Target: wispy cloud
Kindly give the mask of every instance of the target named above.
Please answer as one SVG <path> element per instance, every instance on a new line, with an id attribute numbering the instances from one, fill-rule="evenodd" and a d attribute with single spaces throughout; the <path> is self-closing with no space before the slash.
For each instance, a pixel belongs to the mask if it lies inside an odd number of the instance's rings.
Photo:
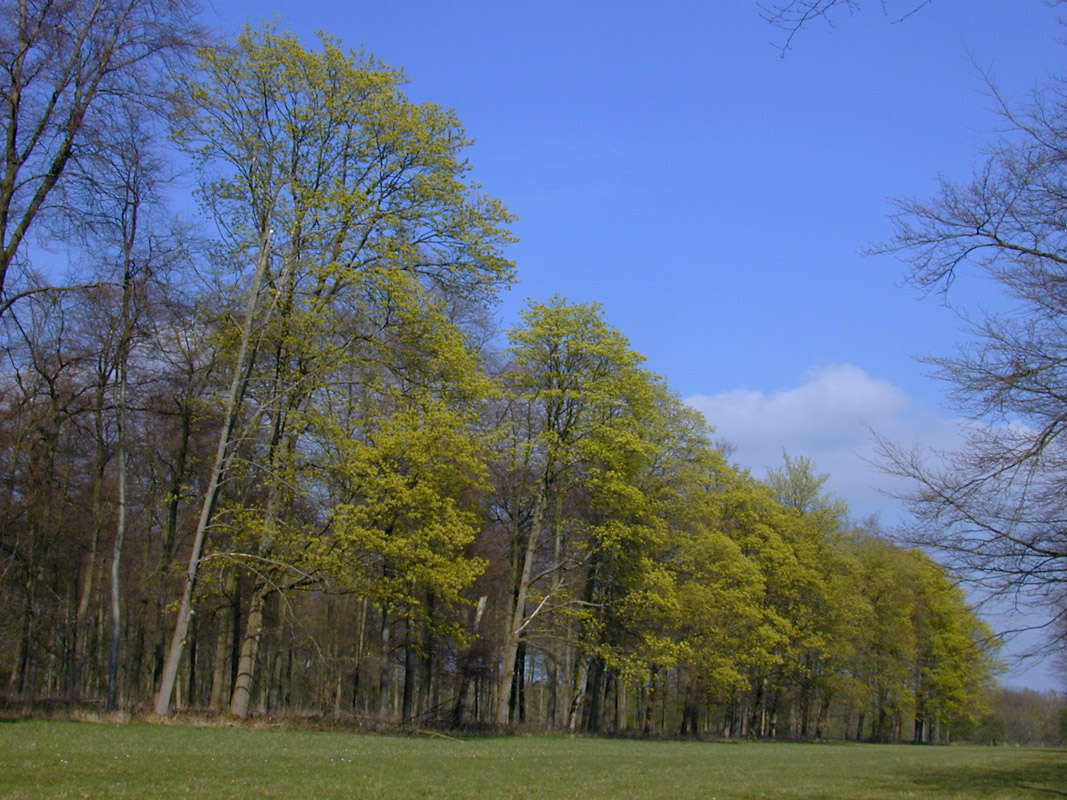
<path id="1" fill-rule="evenodd" d="M 687 398 L 687 403 L 701 411 L 716 429 L 716 435 L 738 447 L 733 459 L 761 478 L 767 469 L 781 464 L 783 451 L 811 458 L 820 472 L 829 473 L 828 490 L 848 501 L 856 515 L 880 512 L 889 520 L 901 514 L 900 504 L 885 494 L 900 490 L 902 485 L 869 463 L 877 459 L 873 432 L 904 447 L 950 449 L 961 441 L 960 422 L 940 416 L 916 403 L 905 391 L 886 380 L 877 378 L 854 364 L 837 364 L 811 370 L 799 385 L 768 392 L 746 389 L 738 389 Z"/>

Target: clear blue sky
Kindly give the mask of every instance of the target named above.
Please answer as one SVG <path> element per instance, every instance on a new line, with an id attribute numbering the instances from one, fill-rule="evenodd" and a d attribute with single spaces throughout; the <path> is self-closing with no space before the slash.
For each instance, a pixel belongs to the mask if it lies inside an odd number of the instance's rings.
<path id="1" fill-rule="evenodd" d="M 857 513 L 899 518 L 899 506 L 878 492 L 893 487 L 868 465 L 872 429 L 907 445 L 951 446 L 958 436 L 943 388 L 914 357 L 949 352 L 962 335 L 955 312 L 900 286 L 904 267 L 893 259 L 860 256 L 862 247 L 888 235 L 889 196 L 929 196 L 938 174 L 963 179 L 1000 126 L 981 73 L 989 73 L 1007 97 L 1020 99 L 1064 67 L 1066 30 L 1043 0 L 937 0 L 904 23 L 892 24 L 874 0 L 859 14 L 809 26 L 783 60 L 773 45 L 782 35 L 760 19 L 754 0 L 718 2 L 479 2 L 434 0 L 363 3 L 215 0 L 204 21 L 225 31 L 270 20 L 312 42 L 320 29 L 408 71 L 411 96 L 454 107 L 476 142 L 469 154 L 478 180 L 520 217 L 512 251 L 521 281 L 499 307 L 502 323 L 511 326 L 527 298 L 595 301 L 677 392 L 704 411 L 721 436 L 737 445 L 735 459 L 758 475 L 780 461 L 781 451 L 810 456 Z M 972 310 L 998 302 L 981 281 L 964 279 L 951 297 Z M 1054 685 L 1046 671 L 1033 670 L 1006 680 L 1042 688 Z"/>

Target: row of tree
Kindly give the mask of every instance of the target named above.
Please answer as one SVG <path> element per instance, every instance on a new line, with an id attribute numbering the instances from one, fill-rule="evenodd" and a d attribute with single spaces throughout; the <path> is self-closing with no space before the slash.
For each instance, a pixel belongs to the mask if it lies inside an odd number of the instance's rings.
<path id="1" fill-rule="evenodd" d="M 8 155 L 0 230 L 5 248 L 0 399 L 0 598 L 0 679 L 11 698 L 101 699 L 108 707 L 205 708 L 244 717 L 254 712 L 332 712 L 403 724 L 521 724 L 573 730 L 940 741 L 981 711 L 994 669 L 991 636 L 945 571 L 920 551 L 902 549 L 847 521 L 847 509 L 825 496 L 810 462 L 790 458 L 763 483 L 730 465 L 702 419 L 671 393 L 595 306 L 533 302 L 502 346 L 485 313 L 510 279 L 508 212 L 470 180 L 465 133 L 451 111 L 404 96 L 401 73 L 325 38 L 314 51 L 268 28 L 201 51 L 165 94 L 148 88 L 165 84 L 159 54 L 183 55 L 192 32 L 178 6 L 131 1 L 65 5 L 20 3 L 4 29 L 3 55 L 16 89 L 5 96 Z M 161 37 L 98 70 L 107 91 L 88 99 L 84 66 L 111 40 Z M 176 223 L 187 212 L 162 179 L 183 163 L 196 170 L 202 224 Z M 75 266 L 76 280 L 57 281 L 56 253 Z"/>

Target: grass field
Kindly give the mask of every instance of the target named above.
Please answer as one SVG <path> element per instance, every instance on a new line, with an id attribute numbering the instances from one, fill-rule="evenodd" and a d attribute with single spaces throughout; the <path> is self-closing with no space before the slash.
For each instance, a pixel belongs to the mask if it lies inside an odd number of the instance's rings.
<path id="1" fill-rule="evenodd" d="M 519 736 L 458 741 L 424 736 L 372 736 L 338 732 L 34 721 L 0 723 L 0 797 L 7 798 L 360 798 L 637 798 L 702 798 L 1067 798 L 1067 749 L 881 746 L 852 744 L 700 743 Z"/>

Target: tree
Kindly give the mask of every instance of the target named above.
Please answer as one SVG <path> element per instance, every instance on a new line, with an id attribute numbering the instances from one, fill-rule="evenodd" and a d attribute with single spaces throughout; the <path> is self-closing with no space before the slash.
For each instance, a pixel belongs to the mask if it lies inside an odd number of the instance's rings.
<path id="1" fill-rule="evenodd" d="M 813 731 L 818 738 L 831 701 L 842 688 L 841 678 L 846 658 L 855 650 L 856 620 L 859 613 L 854 565 L 839 546 L 848 516 L 848 504 L 821 491 L 829 475 L 816 475 L 813 461 L 803 456 L 794 458 L 783 452 L 783 467 L 768 470 L 767 482 L 777 501 L 790 510 L 791 522 L 779 526 L 795 554 L 801 589 L 789 604 L 793 639 L 787 659 L 788 668 L 780 672 L 784 688 L 793 694 L 797 709 L 794 735 L 806 739 Z"/>
<path id="2" fill-rule="evenodd" d="M 433 639 L 442 636 L 464 637 L 452 613 L 464 604 L 462 593 L 483 572 L 486 562 L 467 553 L 480 527 L 480 500 L 485 489 L 487 442 L 479 428 L 490 381 L 479 369 L 460 332 L 443 317 L 439 304 L 429 303 L 423 309 L 414 304 L 393 311 L 398 317 L 388 349 L 376 361 L 389 364 L 389 379 L 379 382 L 372 398 L 369 387 L 357 398 L 345 398 L 346 385 L 332 387 L 336 409 L 347 406 L 343 413 L 317 413 L 314 435 L 323 441 L 321 467 L 334 476 L 326 534 L 294 543 L 296 549 L 310 549 L 309 566 L 325 575 L 331 585 L 373 602 L 380 612 L 382 648 L 379 675 L 379 715 L 390 717 L 391 627 L 394 621 L 404 622 L 404 677 L 401 708 L 404 723 L 412 722 L 415 653 L 431 659 Z M 280 557 L 291 561 L 309 555 L 285 550 Z"/>
<path id="3" fill-rule="evenodd" d="M 111 596 L 111 642 L 109 655 L 107 709 L 117 709 L 119 691 L 119 660 L 122 631 L 122 601 L 121 578 L 123 551 L 127 531 L 130 380 L 130 364 L 138 313 L 136 306 L 139 282 L 143 284 L 146 270 L 156 266 L 152 251 L 158 248 L 149 241 L 146 207 L 155 199 L 157 177 L 162 171 L 162 162 L 150 152 L 152 141 L 151 126 L 137 106 L 128 105 L 120 111 L 127 123 L 125 135 L 115 135 L 108 148 L 85 160 L 77 175 L 72 193 L 80 197 L 84 211 L 81 216 L 89 242 L 117 274 L 119 291 L 115 342 L 105 382 L 115 384 L 114 407 L 116 474 L 116 526 L 110 570 Z"/>
<path id="4" fill-rule="evenodd" d="M 837 14 L 842 13 L 854 14 L 860 11 L 863 4 L 858 0 L 776 0 L 772 2 L 757 0 L 757 6 L 763 19 L 785 32 L 785 39 L 779 46 L 782 56 L 791 47 L 793 39 L 803 28 L 817 20 L 821 19 L 832 25 Z M 930 4 L 932 0 L 881 0 L 882 13 L 896 23 L 909 17 Z"/>
<path id="5" fill-rule="evenodd" d="M 310 461 L 302 451 L 315 399 L 388 328 L 423 291 L 454 292 L 485 304 L 510 277 L 511 265 L 499 251 L 510 240 L 508 212 L 473 183 L 462 154 L 469 141 L 453 113 L 434 104 L 412 102 L 401 93 L 402 73 L 324 37 L 320 51 L 306 50 L 295 37 L 269 29 L 243 32 L 231 48 L 201 51 L 201 75 L 185 80 L 177 137 L 197 159 L 203 171 L 203 195 L 221 232 L 220 267 L 233 270 L 233 289 L 221 306 L 243 293 L 236 329 L 228 328 L 233 351 L 229 388 L 219 407 L 223 423 L 188 562 L 182 596 L 155 705 L 157 713 L 167 713 L 190 619 L 197 574 L 223 483 L 234 464 L 239 424 L 247 437 L 260 442 L 251 497 L 244 510 L 255 515 L 250 557 L 260 566 L 287 533 L 308 528 L 294 517 L 301 471 Z M 239 717 L 246 714 L 265 601 L 274 583 L 257 568 L 232 709 Z M 387 365 L 391 354 L 374 351 L 369 357 Z"/>
<path id="6" fill-rule="evenodd" d="M 665 630 L 676 637 L 680 660 L 686 674 L 681 731 L 696 736 L 700 731 L 700 710 L 711 701 L 722 703 L 750 688 L 750 676 L 775 660 L 772 650 L 783 641 L 779 629 L 782 621 L 766 606 L 768 576 L 735 536 L 725 533 L 737 522 L 737 511 L 744 495 L 756 487 L 731 470 L 714 452 L 707 452 L 699 479 L 703 491 L 674 499 L 675 505 L 690 504 L 689 514 L 695 514 L 684 527 L 671 533 L 668 563 L 676 581 L 678 613 L 673 625 Z M 742 726 L 724 722 L 728 734 L 741 734 Z"/>
<path id="7" fill-rule="evenodd" d="M 1008 129 L 966 183 L 942 179 L 940 191 L 931 201 L 899 200 L 891 239 L 873 251 L 895 253 L 908 264 L 910 281 L 924 291 L 950 292 L 954 280 L 974 269 L 996 284 L 1009 302 L 1008 310 L 966 319 L 972 338 L 953 355 L 926 360 L 951 388 L 951 398 L 970 421 L 963 446 L 953 452 L 936 454 L 934 459 L 882 442 L 887 471 L 911 479 L 915 488 L 905 496 L 918 521 L 908 538 L 943 555 L 959 574 L 1011 606 L 1044 612 L 1044 619 L 1028 626 L 1048 629 L 1050 650 L 1063 647 L 1065 629 L 1057 624 L 1067 616 L 1067 395 L 1067 233 L 1062 222 L 1067 206 L 1067 87 L 1062 76 L 1019 111 L 1000 99 L 1000 114 Z"/>
<path id="8" fill-rule="evenodd" d="M 943 568 L 919 550 L 899 547 L 869 531 L 857 530 L 842 542 L 857 568 L 856 592 L 860 599 L 855 611 L 854 647 L 849 651 L 845 667 L 857 681 L 849 697 L 849 708 L 858 713 L 855 736 L 880 741 L 901 741 L 909 736 L 915 743 L 950 742 L 956 729 L 970 729 L 984 713 L 998 665 L 994 658 L 996 639 L 967 603 L 960 588 Z"/>
<path id="9" fill-rule="evenodd" d="M 731 480 L 723 497 L 722 528 L 740 547 L 742 553 L 758 565 L 765 584 L 761 604 L 766 620 L 760 648 L 750 656 L 749 682 L 753 691 L 748 706 L 747 722 L 751 735 L 776 737 L 780 734 L 779 723 L 789 693 L 822 658 L 822 651 L 833 646 L 825 635 L 825 628 L 834 624 L 837 610 L 829 607 L 829 585 L 837 566 L 828 547 L 809 518 L 799 509 L 783 505 L 772 496 L 772 489 L 744 475 Z"/>
<path id="10" fill-rule="evenodd" d="M 123 129 L 124 116 L 114 113 L 116 104 L 135 101 L 148 105 L 160 103 L 166 60 L 180 56 L 204 37 L 190 21 L 194 8 L 191 0 L 77 0 L 60 3 L 37 0 L 0 1 L 0 68 L 5 76 L 5 89 L 0 95 L 0 115 L 3 119 L 3 168 L 0 174 L 0 315 L 19 296 L 9 293 L 9 270 L 21 253 L 26 236 L 40 214 L 56 204 L 54 195 L 73 165 L 96 152 Z"/>
<path id="11" fill-rule="evenodd" d="M 101 382 L 91 334 L 73 321 L 86 311 L 87 302 L 77 315 L 72 307 L 81 295 L 40 294 L 30 298 L 20 316 L 10 315 L 4 320 L 6 373 L 2 392 L 3 410 L 5 486 L 3 528 L 0 534 L 0 552 L 4 553 L 5 604 L 20 610 L 9 682 L 10 692 L 32 696 L 43 685 L 57 686 L 63 682 L 55 669 L 43 680 L 38 680 L 45 642 L 62 626 L 53 597 L 73 597 L 81 562 L 93 560 L 83 546 L 99 530 L 102 463 L 106 463 L 106 441 L 97 425 Z"/>
<path id="12" fill-rule="evenodd" d="M 650 414 L 655 380 L 639 366 L 642 360 L 620 331 L 605 322 L 598 304 L 569 304 L 557 297 L 546 303 L 533 303 L 523 312 L 524 327 L 510 331 L 512 361 L 500 378 L 506 394 L 497 468 L 501 474 L 493 504 L 508 563 L 506 608 L 503 617 L 501 668 L 495 718 L 498 724 L 507 724 L 512 713 L 511 690 L 522 670 L 516 661 L 536 622 L 553 628 L 546 646 L 551 694 L 549 717 L 576 727 L 581 715 L 589 652 L 596 644 L 591 630 L 598 624 L 588 610 L 600 600 L 601 557 L 611 550 L 609 539 L 638 533 L 647 510 L 629 506 L 630 526 L 619 521 L 617 503 L 640 492 L 623 462 L 640 460 L 645 443 L 640 436 Z M 578 640 L 585 652 L 577 652 L 573 646 Z"/>

